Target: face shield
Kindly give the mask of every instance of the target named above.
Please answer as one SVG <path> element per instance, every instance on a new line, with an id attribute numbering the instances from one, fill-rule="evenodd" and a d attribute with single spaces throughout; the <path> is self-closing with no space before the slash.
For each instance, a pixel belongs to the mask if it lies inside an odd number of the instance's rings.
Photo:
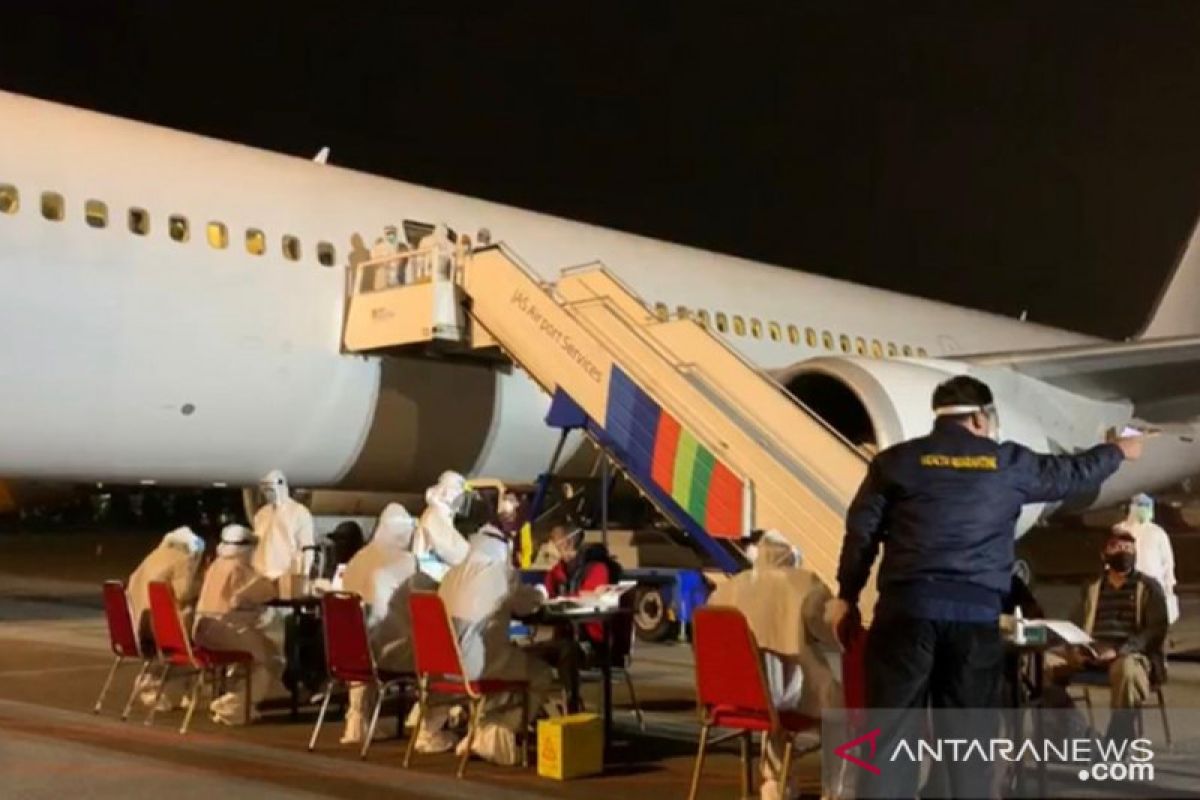
<path id="1" fill-rule="evenodd" d="M 933 409 L 936 417 L 951 416 L 959 416 L 967 414 L 982 414 L 986 420 L 986 435 L 995 441 L 1000 441 L 1000 422 L 998 412 L 994 404 L 981 405 L 964 405 L 944 406 Z"/>

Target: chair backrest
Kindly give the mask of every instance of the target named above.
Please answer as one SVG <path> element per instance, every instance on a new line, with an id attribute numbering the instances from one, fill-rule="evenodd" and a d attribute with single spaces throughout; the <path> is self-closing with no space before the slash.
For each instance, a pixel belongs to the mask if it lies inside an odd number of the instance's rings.
<path id="1" fill-rule="evenodd" d="M 842 656 L 842 671 L 843 701 L 846 709 L 866 709 L 866 649 L 867 631 L 860 627 L 849 635 Z"/>
<path id="2" fill-rule="evenodd" d="M 775 727 L 777 723 L 776 713 L 763 672 L 759 648 L 745 617 L 741 612 L 731 607 L 707 606 L 696 610 L 693 616 L 693 641 L 697 691 L 700 705 L 705 710 L 720 706 L 735 709 L 741 716 L 759 716 Z"/>
<path id="3" fill-rule="evenodd" d="M 415 670 L 419 675 L 435 675 L 465 679 L 456 637 L 443 601 L 436 593 L 413 591 L 408 598 L 411 615 Z"/>
<path id="4" fill-rule="evenodd" d="M 154 581 L 148 585 L 152 627 L 158 649 L 163 658 L 168 661 L 177 661 L 183 659 L 191 663 L 195 663 L 190 640 L 183 624 L 173 588 L 168 582 Z"/>
<path id="5" fill-rule="evenodd" d="M 375 667 L 361 596 L 350 592 L 327 592 L 322 598 L 322 622 L 324 629 L 325 649 L 327 665 L 330 675 L 339 681 L 362 681 L 375 676 Z"/>
<path id="6" fill-rule="evenodd" d="M 141 656 L 140 647 L 134 627 L 126 589 L 120 580 L 110 580 L 104 582 L 102 591 L 104 606 L 112 651 L 115 655 L 134 658 Z"/>
<path id="7" fill-rule="evenodd" d="M 621 612 L 613 617 L 610 622 L 612 643 L 611 662 L 612 666 L 626 667 L 631 659 L 636 633 L 634 618 L 636 607 L 636 592 L 632 590 L 623 593 L 618 601 Z"/>

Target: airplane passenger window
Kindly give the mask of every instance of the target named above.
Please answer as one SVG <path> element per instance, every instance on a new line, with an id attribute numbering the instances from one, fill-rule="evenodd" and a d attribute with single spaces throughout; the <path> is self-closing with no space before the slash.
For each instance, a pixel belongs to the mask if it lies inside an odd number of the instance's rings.
<path id="1" fill-rule="evenodd" d="M 128 214 L 128 225 L 130 232 L 142 236 L 149 234 L 150 230 L 150 217 L 149 212 L 144 209 L 135 207 L 130 207 Z"/>
<path id="2" fill-rule="evenodd" d="M 681 306 L 677 306 L 677 317 L 680 319 L 688 319 L 692 316 L 688 308 L 685 306 L 679 305 Z"/>
<path id="3" fill-rule="evenodd" d="M 63 221 L 65 214 L 64 201 L 61 194 L 54 192 L 43 192 L 41 196 L 41 213 L 44 218 L 51 221 Z"/>
<path id="4" fill-rule="evenodd" d="M 816 348 L 818 343 L 817 332 L 812 328 L 810 327 L 805 329 L 805 340 L 808 346 L 812 348 Z"/>
<path id="5" fill-rule="evenodd" d="M 776 322 L 770 322 L 768 326 L 768 331 L 770 339 L 777 342 L 782 339 L 782 334 L 780 325 Z"/>
<path id="6" fill-rule="evenodd" d="M 708 329 L 711 324 L 711 320 L 709 311 L 703 309 L 698 312 L 698 321 L 703 328 Z"/>
<path id="7" fill-rule="evenodd" d="M 717 312 L 716 317 L 716 326 L 719 332 L 724 333 L 728 331 L 728 322 L 726 314 L 723 312 Z"/>
<path id="8" fill-rule="evenodd" d="M 898 350 L 896 344 L 893 342 L 888 342 L 887 347 L 887 353 L 889 357 L 896 357 L 898 354 Z"/>
<path id="9" fill-rule="evenodd" d="M 170 238 L 174 241 L 181 243 L 187 242 L 190 237 L 190 231 L 188 221 L 184 216 L 175 214 L 169 217 L 168 227 Z"/>
<path id="10" fill-rule="evenodd" d="M 921 347 L 917 351 L 918 357 L 927 357 L 927 352 L 925 348 Z"/>
<path id="11" fill-rule="evenodd" d="M 867 346 L 865 340 L 861 337 L 857 337 L 855 342 L 856 354 L 865 356 L 867 353 Z"/>
<path id="12" fill-rule="evenodd" d="M 834 339 L 830 331 L 823 331 L 822 338 L 824 348 L 828 350 L 834 349 Z"/>
<path id="13" fill-rule="evenodd" d="M 659 302 L 654 304 L 654 313 L 657 318 L 662 321 L 669 319 L 670 313 L 668 308 L 665 303 Z"/>
<path id="14" fill-rule="evenodd" d="M 228 246 L 228 231 L 226 226 L 222 223 L 213 221 L 208 223 L 207 228 L 207 240 L 211 247 L 215 249 L 226 249 Z"/>
<path id="15" fill-rule="evenodd" d="M 907 345 L 903 345 L 903 355 L 906 357 L 911 357 L 913 354 L 911 346 Z"/>
<path id="16" fill-rule="evenodd" d="M 336 253 L 333 245 L 327 242 L 319 242 L 317 248 L 317 254 L 319 263 L 323 266 L 330 267 L 334 266 L 336 262 Z"/>
<path id="17" fill-rule="evenodd" d="M 95 199 L 86 201 L 85 206 L 85 221 L 90 227 L 99 229 L 107 227 L 108 222 L 108 210 L 107 205 L 103 202 Z"/>
<path id="18" fill-rule="evenodd" d="M 751 334 L 754 338 L 761 338 L 762 334 L 762 323 L 756 318 L 752 318 L 750 326 Z"/>
<path id="19" fill-rule="evenodd" d="M 847 353 L 851 352 L 851 338 L 847 335 L 844 334 L 839 337 L 840 347 L 843 352 Z"/>
<path id="20" fill-rule="evenodd" d="M 289 235 L 285 235 L 282 240 L 282 248 L 285 258 L 292 261 L 299 261 L 301 258 L 301 245 L 300 241 L 297 237 Z"/>
<path id="21" fill-rule="evenodd" d="M 881 342 L 874 338 L 871 343 L 871 355 L 875 358 L 883 358 L 883 348 Z"/>
<path id="22" fill-rule="evenodd" d="M 19 209 L 19 192 L 17 188 L 10 184 L 0 184 L 0 213 L 7 214 L 15 214 Z"/>
<path id="23" fill-rule="evenodd" d="M 735 334 L 739 336 L 745 336 L 746 332 L 746 327 L 744 319 L 739 315 L 734 315 L 733 320 L 733 329 Z"/>
<path id="24" fill-rule="evenodd" d="M 264 232 L 258 229 L 247 229 L 246 234 L 246 248 L 248 253 L 258 256 L 263 255 L 266 251 L 266 238 Z"/>
<path id="25" fill-rule="evenodd" d="M 798 345 L 800 342 L 800 331 L 798 327 L 794 325 L 788 325 L 788 334 L 789 342 L 793 345 Z"/>

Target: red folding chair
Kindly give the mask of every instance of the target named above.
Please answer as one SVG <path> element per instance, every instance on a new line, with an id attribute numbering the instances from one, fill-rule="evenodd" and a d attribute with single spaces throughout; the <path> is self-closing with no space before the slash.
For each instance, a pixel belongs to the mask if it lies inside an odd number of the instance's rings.
<path id="1" fill-rule="evenodd" d="M 418 677 L 419 705 L 416 733 L 410 738 L 403 765 L 408 768 L 415 750 L 416 738 L 427 712 L 428 697 L 432 694 L 445 695 L 465 699 L 470 706 L 466 746 L 457 770 L 459 779 L 464 775 L 485 699 L 489 695 L 508 693 L 522 693 L 522 765 L 528 767 L 528 752 L 527 729 L 529 709 L 528 682 L 490 679 L 472 681 L 466 677 L 457 640 L 443 601 L 435 592 L 413 592 L 409 599 L 416 671 Z"/>
<path id="2" fill-rule="evenodd" d="M 92 712 L 99 714 L 117 670 L 126 660 L 137 659 L 141 661 L 141 666 L 121 715 L 122 720 L 127 719 L 141 681 L 154 662 L 154 653 L 143 654 L 134 624 L 124 584 L 117 579 L 104 582 L 102 592 L 111 648 L 115 658 Z"/>
<path id="3" fill-rule="evenodd" d="M 758 645 L 743 614 L 734 608 L 720 607 L 698 608 L 693 617 L 693 641 L 697 688 L 702 726 L 698 753 L 688 800 L 694 800 L 698 790 L 711 727 L 741 730 L 741 789 L 743 798 L 752 792 L 751 759 L 751 738 L 753 732 L 771 733 L 786 732 L 794 734 L 816 727 L 821 720 L 791 711 L 780 711 L 775 708 L 762 668 Z M 794 743 L 789 735 L 786 742 L 782 765 L 782 775 L 788 775 Z"/>
<path id="4" fill-rule="evenodd" d="M 399 686 L 414 679 L 413 674 L 378 669 L 371 647 L 361 598 L 357 594 L 346 592 L 328 592 L 322 598 L 322 616 L 327 666 L 330 678 L 308 748 L 314 750 L 336 684 L 348 688 L 355 683 L 369 684 L 376 689 L 376 699 L 369 726 L 360 756 L 365 759 L 372 740 L 386 691 L 393 686 Z"/>
<path id="5" fill-rule="evenodd" d="M 173 670 L 182 669 L 196 672 L 189 690 L 190 702 L 180 729 L 181 734 L 186 733 L 193 714 L 200 700 L 200 691 L 205 678 L 209 678 L 215 700 L 218 675 L 225 667 L 239 665 L 243 667 L 245 675 L 245 699 L 244 722 L 249 724 L 251 712 L 251 689 L 253 657 L 249 652 L 213 650 L 193 644 L 185 629 L 172 586 L 168 582 L 150 582 L 148 589 L 153 631 L 164 668 L 160 686 L 145 724 L 152 724 L 160 698 Z"/>

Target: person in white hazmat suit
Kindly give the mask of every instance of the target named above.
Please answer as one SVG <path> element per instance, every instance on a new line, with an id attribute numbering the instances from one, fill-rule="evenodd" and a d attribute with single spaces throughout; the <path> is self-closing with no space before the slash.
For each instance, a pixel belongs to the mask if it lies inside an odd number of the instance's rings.
<path id="1" fill-rule="evenodd" d="M 426 491 L 426 507 L 421 516 L 413 538 L 412 551 L 418 562 L 418 568 L 435 581 L 440 582 L 452 566 L 458 565 L 468 556 L 468 542 L 455 527 L 454 520 L 466 505 L 469 488 L 464 477 L 457 472 L 446 471 L 441 474 L 437 483 Z"/>
<path id="2" fill-rule="evenodd" d="M 776 708 L 819 718 L 823 709 L 840 705 L 840 687 L 821 650 L 821 645 L 836 650 L 835 637 L 825 618 L 825 606 L 832 596 L 829 590 L 815 574 L 801 567 L 801 555 L 778 531 L 769 530 L 758 541 L 752 569 L 743 572 L 717 587 L 709 599 L 709 604 L 734 607 L 744 614 L 762 652 L 764 672 Z M 782 735 L 766 737 L 762 762 L 763 778 L 760 797 L 764 800 L 777 800 L 797 794 L 786 790 L 787 776 L 780 775 L 785 739 Z"/>
<path id="3" fill-rule="evenodd" d="M 205 546 L 204 541 L 189 528 L 184 525 L 165 534 L 157 547 L 148 554 L 127 580 L 127 591 L 132 619 L 143 653 L 153 655 L 155 646 L 150 617 L 148 587 L 151 582 L 160 581 L 170 584 L 187 620 L 199 593 L 200 585 L 200 565 Z M 165 688 L 159 700 L 159 711 L 166 711 L 178 707 L 183 699 L 185 685 L 178 681 Z M 153 703 L 161 681 L 157 675 L 146 674 L 139 683 L 139 700 L 145 705 Z"/>
<path id="4" fill-rule="evenodd" d="M 1166 600 L 1169 624 L 1174 624 L 1179 617 L 1179 604 L 1176 591 L 1175 561 L 1170 537 L 1163 528 L 1154 522 L 1154 500 L 1144 493 L 1134 496 L 1131 500 L 1127 519 L 1114 527 L 1129 532 L 1136 540 L 1136 558 L 1135 569 L 1141 573 L 1155 579 L 1163 589 Z"/>
<path id="5" fill-rule="evenodd" d="M 378 668 L 407 673 L 413 669 L 413 656 L 408 598 L 412 590 L 433 590 L 437 584 L 417 570 L 417 562 L 410 550 L 415 521 L 401 503 L 389 503 L 383 511 L 370 542 L 349 561 L 342 578 L 342 590 L 359 594 L 367 608 L 367 624 L 370 641 Z M 341 740 L 343 744 L 360 743 L 367 732 L 363 709 L 370 708 L 374 700 L 372 689 L 361 683 L 350 687 L 349 707 Z"/>
<path id="6" fill-rule="evenodd" d="M 252 565 L 257 572 L 274 581 L 285 575 L 308 575 L 315 550 L 314 524 L 310 511 L 291 497 L 285 476 L 278 470 L 272 470 L 258 484 L 266 502 L 254 515 L 253 530 L 258 543 L 253 555 Z"/>
<path id="7" fill-rule="evenodd" d="M 523 585 L 511 564 L 510 544 L 505 534 L 493 525 L 487 524 L 471 537 L 469 553 L 465 561 L 450 570 L 438 590 L 453 624 L 468 679 L 525 680 L 529 685 L 528 706 L 523 708 L 521 695 L 498 695 L 487 698 L 472 746 L 472 752 L 485 760 L 502 765 L 515 765 L 521 762 L 518 738 L 521 719 L 529 720 L 535 710 L 541 708 L 551 689 L 553 672 L 543 661 L 512 644 L 509 638 L 509 627 L 512 617 L 530 614 L 542 603 L 544 596 L 536 587 Z M 445 705 L 428 708 L 416 745 L 419 752 L 443 752 L 454 744 L 456 737 L 444 728 L 449 715 Z M 467 743 L 464 739 L 457 742 L 460 756 Z"/>
<path id="8" fill-rule="evenodd" d="M 197 644 L 216 650 L 233 650 L 247 652 L 254 656 L 251 680 L 251 719 L 258 719 L 257 704 L 269 694 L 277 694 L 283 691 L 281 680 L 284 665 L 280 647 L 262 630 L 263 603 L 274 596 L 274 586 L 251 565 L 255 542 L 253 534 L 242 525 L 228 525 L 222 531 L 217 557 L 206 574 L 197 605 L 194 639 Z M 229 725 L 239 725 L 243 723 L 244 693 L 238 685 L 231 685 L 227 693 L 214 700 L 210 707 L 214 721 Z M 244 672 L 239 666 L 231 672 L 239 679 Z"/>

